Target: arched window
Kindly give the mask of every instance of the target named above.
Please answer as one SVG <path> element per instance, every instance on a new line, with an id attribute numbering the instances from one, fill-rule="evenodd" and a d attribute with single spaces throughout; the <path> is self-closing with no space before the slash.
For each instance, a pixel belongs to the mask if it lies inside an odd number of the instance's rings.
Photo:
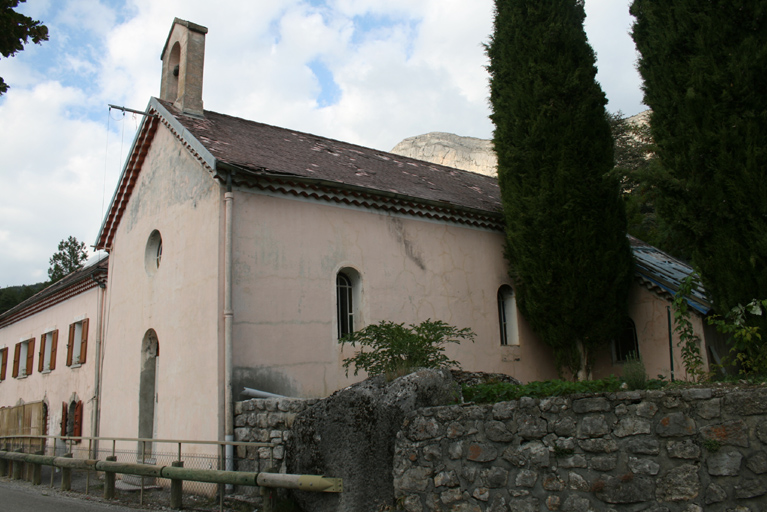
<path id="1" fill-rule="evenodd" d="M 507 285 L 503 285 L 498 289 L 497 297 L 500 333 L 500 341 L 502 346 L 511 345 L 519 345 L 519 341 L 517 321 L 517 313 L 515 297 L 511 286 Z"/>
<path id="2" fill-rule="evenodd" d="M 336 279 L 337 301 L 337 313 L 338 335 L 338 339 L 354 331 L 354 307 L 353 284 L 349 276 L 344 272 L 339 272 Z"/>
<path id="3" fill-rule="evenodd" d="M 638 358 L 639 354 L 638 343 L 635 325 L 632 319 L 628 318 L 624 321 L 624 326 L 618 339 L 613 340 L 613 360 L 616 364 L 625 362 L 630 358 Z"/>

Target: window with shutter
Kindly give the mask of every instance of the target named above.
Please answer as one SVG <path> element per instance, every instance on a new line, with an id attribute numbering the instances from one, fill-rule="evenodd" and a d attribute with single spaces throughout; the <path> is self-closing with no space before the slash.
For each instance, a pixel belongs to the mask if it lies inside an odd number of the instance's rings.
<path id="1" fill-rule="evenodd" d="M 57 348 L 58 334 L 58 330 L 53 330 L 46 333 L 41 336 L 41 344 L 39 352 L 38 369 L 39 372 L 49 372 L 55 368 L 55 360 Z"/>
<path id="2" fill-rule="evenodd" d="M 15 346 L 13 366 L 12 377 L 17 378 L 19 375 L 19 366 L 21 351 L 21 343 L 17 343 Z"/>
<path id="3" fill-rule="evenodd" d="M 81 322 L 81 329 L 80 350 L 78 356 L 78 361 L 81 365 L 86 362 L 87 350 L 88 335 L 89 325 L 89 319 L 86 319 Z"/>
<path id="4" fill-rule="evenodd" d="M 0 349 L 0 381 L 6 380 L 6 375 L 8 355 L 8 347 Z"/>
<path id="5" fill-rule="evenodd" d="M 82 429 L 83 407 L 83 401 L 77 401 L 75 408 L 75 416 L 74 421 L 73 436 L 78 437 L 82 437 Z"/>
<path id="6" fill-rule="evenodd" d="M 34 367 L 34 351 L 35 339 L 33 338 L 28 341 L 27 353 L 26 370 L 26 375 L 31 375 L 33 371 Z"/>
<path id="7" fill-rule="evenodd" d="M 61 436 L 63 437 L 67 436 L 68 407 L 66 402 L 62 402 L 62 408 L 61 431 Z"/>
<path id="8" fill-rule="evenodd" d="M 40 351 L 38 357 L 38 372 L 42 372 L 46 369 L 44 364 L 45 360 L 45 353 L 47 334 L 43 334 L 41 337 Z"/>
<path id="9" fill-rule="evenodd" d="M 76 323 L 74 323 L 69 325 L 69 335 L 67 347 L 67 352 L 66 365 L 71 367 L 73 360 L 73 349 L 75 341 L 75 337 Z"/>
<path id="10" fill-rule="evenodd" d="M 58 329 L 53 331 L 50 349 L 49 370 L 54 370 L 56 366 L 57 347 L 58 341 Z"/>

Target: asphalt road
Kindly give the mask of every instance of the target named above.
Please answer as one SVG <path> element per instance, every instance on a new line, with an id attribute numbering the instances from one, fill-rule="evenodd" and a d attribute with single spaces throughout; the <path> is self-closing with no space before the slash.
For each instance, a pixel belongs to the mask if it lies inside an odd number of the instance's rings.
<path id="1" fill-rule="evenodd" d="M 4 478 L 0 478 L 0 512 L 136 512 L 137 509 L 114 505 L 82 497 L 72 497 L 44 485 L 38 486 L 33 486 L 27 482 L 17 482 Z"/>

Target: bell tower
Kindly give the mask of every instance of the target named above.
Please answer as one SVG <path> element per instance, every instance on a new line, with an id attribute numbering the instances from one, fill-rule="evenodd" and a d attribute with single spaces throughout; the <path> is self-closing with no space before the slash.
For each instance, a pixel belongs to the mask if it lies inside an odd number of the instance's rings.
<path id="1" fill-rule="evenodd" d="M 202 93 L 204 60 L 206 27 L 183 20 L 175 18 L 161 55 L 162 65 L 162 75 L 160 99 L 172 102 L 183 113 L 196 116 L 203 116 L 203 108 Z"/>

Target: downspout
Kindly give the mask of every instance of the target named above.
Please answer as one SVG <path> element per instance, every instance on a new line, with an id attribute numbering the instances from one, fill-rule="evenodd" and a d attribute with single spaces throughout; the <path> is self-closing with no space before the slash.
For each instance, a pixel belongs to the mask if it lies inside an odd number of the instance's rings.
<path id="1" fill-rule="evenodd" d="M 103 326 L 104 294 L 105 296 L 106 283 L 97 280 L 98 286 L 98 295 L 96 335 L 97 335 L 95 351 L 95 362 L 94 391 L 91 424 L 91 436 L 95 438 L 99 438 L 100 406 L 100 388 L 101 356 L 102 341 L 103 337 L 102 332 Z M 97 459 L 98 451 L 98 440 L 93 440 L 91 459 Z"/>
<path id="2" fill-rule="evenodd" d="M 225 441 L 231 442 L 234 440 L 233 433 L 233 403 L 232 380 L 232 342 L 233 320 L 232 295 L 232 267 L 233 263 L 232 252 L 233 201 L 234 197 L 232 190 L 232 175 L 230 171 L 227 178 L 227 188 L 224 196 L 225 208 L 225 267 L 224 300 L 224 320 L 225 394 L 224 420 L 225 426 Z M 225 468 L 228 472 L 233 470 L 233 445 L 226 445 L 225 452 Z M 232 486 L 227 486 L 227 490 L 231 490 Z"/>
<path id="3" fill-rule="evenodd" d="M 674 365 L 673 342 L 672 323 L 670 307 L 666 305 L 667 313 L 668 332 L 669 340 L 670 364 L 670 378 L 671 382 L 674 382 Z"/>

